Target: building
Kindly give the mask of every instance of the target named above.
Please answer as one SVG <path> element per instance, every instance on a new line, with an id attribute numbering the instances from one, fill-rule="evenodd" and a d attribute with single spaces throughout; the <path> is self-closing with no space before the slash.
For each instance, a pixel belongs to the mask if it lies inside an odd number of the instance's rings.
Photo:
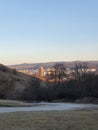
<path id="1" fill-rule="evenodd" d="M 44 76 L 44 72 L 45 72 L 43 67 L 40 67 L 39 70 L 39 75 L 43 77 Z"/>

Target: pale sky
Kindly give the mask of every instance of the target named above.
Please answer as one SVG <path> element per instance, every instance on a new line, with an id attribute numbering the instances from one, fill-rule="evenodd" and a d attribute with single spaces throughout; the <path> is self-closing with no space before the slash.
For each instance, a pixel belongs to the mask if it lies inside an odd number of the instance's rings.
<path id="1" fill-rule="evenodd" d="M 58 61 L 62 61 L 85 60 L 98 60 L 98 0 L 0 0 L 0 63 L 3 64 L 8 65 L 10 64 L 29 63 Z"/>

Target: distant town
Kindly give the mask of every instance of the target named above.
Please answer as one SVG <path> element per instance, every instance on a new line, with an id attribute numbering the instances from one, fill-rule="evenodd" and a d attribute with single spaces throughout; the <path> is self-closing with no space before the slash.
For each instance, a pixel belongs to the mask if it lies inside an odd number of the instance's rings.
<path id="1" fill-rule="evenodd" d="M 66 73 L 67 77 L 66 79 L 66 75 L 64 78 L 63 76 L 63 80 L 67 80 L 73 78 L 72 72 L 73 74 L 75 70 L 75 66 L 76 62 L 75 61 L 73 62 L 56 62 L 42 63 L 28 64 L 24 63 L 26 64 L 14 65 L 10 65 L 9 67 L 13 69 L 15 69 L 19 72 L 21 72 L 29 75 L 34 76 L 40 79 L 45 80 L 51 80 L 51 74 L 54 73 L 55 73 L 55 67 L 54 69 L 55 64 L 63 64 L 65 68 L 64 73 Z M 80 62 L 82 63 L 88 64 L 87 65 L 88 67 L 86 71 L 88 72 L 86 73 L 98 73 L 98 62 L 96 61 L 91 61 L 87 62 Z M 79 64 L 80 61 L 78 61 Z"/>

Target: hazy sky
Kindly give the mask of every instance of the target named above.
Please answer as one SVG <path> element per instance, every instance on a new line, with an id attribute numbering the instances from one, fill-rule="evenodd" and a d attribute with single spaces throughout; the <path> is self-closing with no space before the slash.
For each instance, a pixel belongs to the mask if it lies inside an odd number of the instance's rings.
<path id="1" fill-rule="evenodd" d="M 0 0 L 0 63 L 5 64 L 29 63 L 40 62 L 60 61 L 83 60 L 98 60 L 98 0 Z"/>

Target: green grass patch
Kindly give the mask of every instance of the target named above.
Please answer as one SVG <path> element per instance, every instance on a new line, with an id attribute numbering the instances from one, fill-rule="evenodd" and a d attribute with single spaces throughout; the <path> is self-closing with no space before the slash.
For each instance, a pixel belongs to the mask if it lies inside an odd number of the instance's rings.
<path id="1" fill-rule="evenodd" d="M 93 110 L 91 111 L 57 111 L 39 112 L 24 112 L 6 113 L 0 114 L 0 130 L 98 130 L 98 110 Z"/>

